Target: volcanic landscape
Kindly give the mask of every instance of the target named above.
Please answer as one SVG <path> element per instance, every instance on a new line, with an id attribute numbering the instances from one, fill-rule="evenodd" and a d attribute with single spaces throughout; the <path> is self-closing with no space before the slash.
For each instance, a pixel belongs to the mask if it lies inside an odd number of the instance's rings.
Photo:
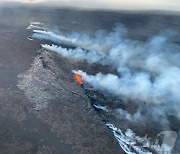
<path id="1" fill-rule="evenodd" d="M 78 8 L 63 8 L 43 7 L 39 6 L 33 7 L 24 5 L 18 6 L 5 5 L 0 7 L 0 84 L 0 154 L 69 154 L 73 153 L 84 154 L 113 154 L 126 153 L 130 154 L 139 153 L 161 153 L 158 148 L 160 145 L 155 144 L 159 132 L 171 130 L 177 133 L 176 144 L 170 153 L 180 153 L 180 132 L 180 116 L 179 112 L 180 102 L 179 90 L 180 86 L 180 64 L 179 60 L 180 56 L 180 15 L 176 13 L 170 12 L 150 11 L 142 12 L 95 10 L 85 10 Z"/>

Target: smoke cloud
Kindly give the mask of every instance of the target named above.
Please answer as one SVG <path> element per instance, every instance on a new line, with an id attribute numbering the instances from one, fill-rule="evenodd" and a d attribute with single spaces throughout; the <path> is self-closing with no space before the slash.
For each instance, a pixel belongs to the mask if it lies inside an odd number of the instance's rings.
<path id="1" fill-rule="evenodd" d="M 55 32 L 51 30 L 35 27 L 33 37 L 51 41 L 56 44 L 64 44 L 76 47 L 75 49 L 67 49 L 60 46 L 43 44 L 42 47 L 48 50 L 56 52 L 62 56 L 70 59 L 79 60 L 84 60 L 91 64 L 91 63 L 95 63 L 111 67 L 116 70 L 119 75 L 98 73 L 95 76 L 89 75 L 82 71 L 73 71 L 73 72 L 82 76 L 83 80 L 96 89 L 115 96 L 118 97 L 132 100 L 141 106 L 145 105 L 148 109 L 148 116 L 150 113 L 153 120 L 161 119 L 161 124 L 167 127 L 169 126 L 168 116 L 172 115 L 178 119 L 180 119 L 180 114 L 179 110 L 180 106 L 180 97 L 179 93 L 180 85 L 180 46 L 172 42 L 177 35 L 176 32 L 168 30 L 162 32 L 158 35 L 151 38 L 145 42 L 141 42 L 127 38 L 127 31 L 125 27 L 119 24 L 115 27 L 113 31 L 109 33 L 103 30 L 98 31 L 93 35 L 81 34 L 76 32 L 72 33 Z M 134 117 L 125 112 L 121 112 L 121 115 L 125 115 L 130 121 Z M 140 117 L 140 111 L 137 115 Z M 31 24 L 30 28 L 34 28 Z"/>
<path id="2" fill-rule="evenodd" d="M 59 54 L 64 57 L 76 60 L 86 60 L 87 62 L 93 64 L 91 63 L 95 63 L 104 64 L 105 66 L 105 56 L 106 58 L 105 54 L 101 53 L 98 53 L 94 51 L 89 52 L 84 50 L 83 49 L 78 47 L 75 49 L 67 49 L 60 46 L 52 45 L 42 44 L 41 47 L 47 50 L 53 51 Z"/>

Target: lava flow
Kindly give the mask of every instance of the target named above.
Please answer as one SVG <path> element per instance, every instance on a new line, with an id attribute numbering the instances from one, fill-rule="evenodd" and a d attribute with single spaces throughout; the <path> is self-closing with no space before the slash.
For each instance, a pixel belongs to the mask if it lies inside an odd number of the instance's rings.
<path id="1" fill-rule="evenodd" d="M 80 84 L 81 85 L 83 85 L 83 81 L 81 76 L 77 74 L 75 74 L 75 76 L 76 82 Z"/>

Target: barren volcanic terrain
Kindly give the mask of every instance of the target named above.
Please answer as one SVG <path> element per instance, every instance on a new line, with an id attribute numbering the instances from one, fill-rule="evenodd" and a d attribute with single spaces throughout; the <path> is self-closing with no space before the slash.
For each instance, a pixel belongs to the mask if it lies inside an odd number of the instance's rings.
<path id="1" fill-rule="evenodd" d="M 158 34 L 165 29 L 171 29 L 179 33 L 180 31 L 180 16 L 161 12 L 120 12 L 98 11 L 89 11 L 77 9 L 32 7 L 22 6 L 11 7 L 9 6 L 1 6 L 0 13 L 0 82 L 0 153 L 5 154 L 68 154 L 72 153 L 93 154 L 113 154 L 124 153 L 112 132 L 104 123 L 107 121 L 112 121 L 118 126 L 125 130 L 127 126 L 123 124 L 127 122 L 122 119 L 115 121 L 113 113 L 105 114 L 102 112 L 105 108 L 99 110 L 95 107 L 96 103 L 91 94 L 95 95 L 97 99 L 107 99 L 101 92 L 95 90 L 87 89 L 77 83 L 75 79 L 72 70 L 81 70 L 94 75 L 99 72 L 117 74 L 117 72 L 109 66 L 103 66 L 99 64 L 89 64 L 85 61 L 77 61 L 73 59 L 68 59 L 54 52 L 41 48 L 40 44 L 50 44 L 50 41 L 38 39 L 29 40 L 28 37 L 32 35 L 32 29 L 26 29 L 31 22 L 37 22 L 44 23 L 55 30 L 60 29 L 66 32 L 82 32 L 90 35 L 100 28 L 110 32 L 117 23 L 123 24 L 128 30 L 128 37 L 139 42 L 145 42 L 151 37 Z M 138 126 L 133 124 L 131 126 L 142 137 L 149 133 L 155 136 L 160 132 L 149 122 L 147 125 L 139 124 Z M 125 106 L 116 100 L 117 104 L 110 105 L 111 109 L 122 107 L 131 112 L 137 106 L 131 103 Z M 173 123 L 171 128 L 178 133 L 180 124 L 179 120 L 172 118 Z M 172 42 L 179 45 L 180 41 L 180 36 L 174 36 Z M 62 45 L 62 47 L 69 49 L 74 49 L 75 47 L 71 45 Z"/>

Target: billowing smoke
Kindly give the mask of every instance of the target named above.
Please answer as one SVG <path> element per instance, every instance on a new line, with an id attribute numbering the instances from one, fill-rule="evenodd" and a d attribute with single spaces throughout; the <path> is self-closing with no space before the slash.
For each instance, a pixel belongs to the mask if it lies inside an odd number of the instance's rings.
<path id="1" fill-rule="evenodd" d="M 179 110 L 180 106 L 180 97 L 179 93 L 180 85 L 180 46 L 172 42 L 177 35 L 174 31 L 167 30 L 162 32 L 158 35 L 151 38 L 144 42 L 129 39 L 126 34 L 127 30 L 121 25 L 116 26 L 113 31 L 109 33 L 103 30 L 97 31 L 94 35 L 90 35 L 77 33 L 72 33 L 56 32 L 41 28 L 41 24 L 39 28 L 31 26 L 30 28 L 37 28 L 34 31 L 33 37 L 51 41 L 56 44 L 64 44 L 76 47 L 75 49 L 67 49 L 60 46 L 43 44 L 42 47 L 48 50 L 56 52 L 62 56 L 70 59 L 79 60 L 84 60 L 91 64 L 91 63 L 95 63 L 111 67 L 116 70 L 118 75 L 98 73 L 95 76 L 89 75 L 82 71 L 73 71 L 73 72 L 82 76 L 83 80 L 94 88 L 101 91 L 124 99 L 128 99 L 132 100 L 140 106 L 146 106 L 147 115 L 151 114 L 151 119 L 159 120 L 160 118 L 162 125 L 168 127 L 169 125 L 168 116 L 173 116 L 180 120 L 180 114 Z M 139 110 L 136 115 L 131 115 L 126 112 L 121 112 L 121 115 L 127 116 L 127 119 L 132 120 L 135 116 L 137 120 L 142 118 Z M 147 117 L 143 117 L 144 120 Z"/>
<path id="2" fill-rule="evenodd" d="M 94 51 L 89 52 L 78 47 L 75 49 L 69 49 L 63 48 L 60 46 L 52 45 L 42 44 L 41 47 L 47 50 L 53 51 L 59 54 L 64 57 L 76 60 L 85 60 L 89 63 L 95 63 L 104 64 L 104 65 L 106 64 L 106 60 L 107 58 L 105 54 L 103 53 L 98 53 Z"/>
<path id="3" fill-rule="evenodd" d="M 113 46 L 117 46 L 120 41 L 125 37 L 126 31 L 126 30 L 122 25 L 118 24 L 116 28 L 115 28 L 113 32 L 109 33 L 103 30 L 100 30 L 98 31 L 92 36 L 82 33 L 81 34 L 76 32 L 70 33 L 65 33 L 61 31 L 53 30 L 49 30 L 46 25 L 41 24 L 37 25 L 39 23 L 37 22 L 32 22 L 28 28 L 29 29 L 33 29 L 34 35 L 33 33 L 32 37 L 42 39 L 48 40 L 58 44 L 64 44 L 77 47 L 81 47 L 83 49 L 92 51 L 104 52 L 108 52 Z"/>
<path id="4" fill-rule="evenodd" d="M 155 103 L 159 104 L 163 103 L 170 102 L 173 104 L 176 102 L 177 104 L 180 100 L 180 98 L 178 90 L 180 88 L 178 84 L 173 80 L 176 79 L 176 81 L 180 83 L 180 78 L 179 80 L 178 76 L 180 73 L 180 71 L 175 69 L 176 70 L 168 70 L 166 73 L 155 78 L 153 82 L 150 79 L 150 75 L 147 73 L 142 72 L 134 73 L 133 75 L 129 74 L 124 74 L 120 77 L 117 76 L 112 74 L 103 75 L 102 73 L 98 73 L 96 76 L 88 75 L 85 73 L 81 71 L 72 71 L 75 73 L 81 75 L 84 80 L 91 85 L 97 89 L 99 89 L 103 91 L 107 91 L 112 94 L 122 97 L 130 98 L 134 100 L 139 100 L 145 103 Z"/>
<path id="5" fill-rule="evenodd" d="M 82 49 L 82 51 L 87 50 L 92 52 L 92 51 L 97 53 L 99 52 L 107 55 L 106 60 L 106 65 L 112 65 L 117 68 L 124 66 L 134 68 L 141 69 L 153 72 L 158 73 L 164 70 L 168 67 L 180 66 L 179 57 L 180 59 L 179 47 L 171 42 L 171 41 L 176 34 L 175 32 L 167 31 L 160 34 L 150 39 L 145 43 L 141 43 L 137 41 L 131 40 L 126 37 L 126 29 L 120 25 L 115 28 L 113 32 L 108 33 L 102 30 L 98 31 L 92 36 L 84 34 L 75 33 L 65 34 L 63 32 L 59 32 L 49 31 L 39 25 L 39 29 L 36 25 L 33 24 L 28 27 L 31 28 L 38 28 L 38 30 L 33 30 L 34 32 L 33 37 L 47 40 L 51 41 L 55 43 L 62 44 L 71 45 Z M 86 53 L 80 52 L 83 54 L 80 59 L 81 60 L 84 58 L 86 61 Z M 76 56 L 75 54 L 78 53 L 74 51 L 73 55 Z M 96 55 L 94 53 L 94 57 L 96 60 Z M 97 57 L 99 57 L 98 53 Z"/>

